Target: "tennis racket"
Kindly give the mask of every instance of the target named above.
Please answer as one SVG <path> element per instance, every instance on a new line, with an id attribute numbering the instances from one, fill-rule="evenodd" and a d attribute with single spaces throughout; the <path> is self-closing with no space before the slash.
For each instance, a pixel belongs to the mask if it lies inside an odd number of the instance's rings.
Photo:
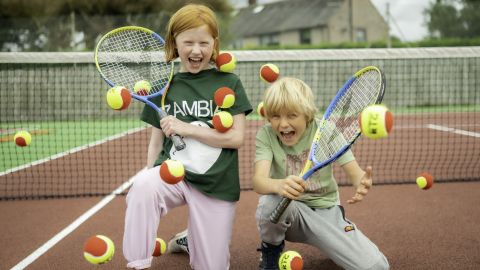
<path id="1" fill-rule="evenodd" d="M 318 170 L 330 164 L 340 157 L 350 148 L 361 133 L 359 122 L 359 117 L 364 108 L 370 105 L 382 102 L 385 89 L 385 78 L 382 72 L 379 68 L 372 66 L 368 66 L 358 71 L 343 85 L 327 108 L 320 123 L 313 140 L 308 158 L 302 171 L 301 176 L 305 181 L 314 173 Z M 283 197 L 270 216 L 270 221 L 276 224 L 291 202 L 291 199 Z"/>
<path id="2" fill-rule="evenodd" d="M 150 99 L 163 94 L 167 91 L 171 78 L 173 77 L 174 65 L 173 61 L 167 63 L 164 51 L 165 42 L 162 37 L 150 30 L 142 27 L 134 26 L 127 26 L 114 29 L 103 36 L 98 43 L 95 50 L 94 58 L 97 69 L 103 79 L 111 86 L 121 86 L 125 87 L 130 91 L 133 98 L 146 104 L 158 112 L 160 119 L 168 116 L 164 111 L 153 103 Z M 135 93 L 134 88 L 135 84 L 143 80 L 147 81 L 151 86 L 149 93 L 143 92 Z M 177 135 L 172 135 L 171 138 L 177 151 L 184 149 L 186 145 L 181 137 Z"/>

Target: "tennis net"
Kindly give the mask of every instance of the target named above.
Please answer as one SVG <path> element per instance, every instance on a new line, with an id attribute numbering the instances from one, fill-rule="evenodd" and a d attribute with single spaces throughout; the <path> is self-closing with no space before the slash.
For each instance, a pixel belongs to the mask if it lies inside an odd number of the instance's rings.
<path id="1" fill-rule="evenodd" d="M 297 77 L 309 84 L 314 92 L 316 105 L 324 109 L 340 87 L 358 69 L 371 65 L 379 66 L 386 74 L 387 84 L 384 102 L 394 114 L 394 129 L 388 138 L 373 140 L 361 137 L 352 149 L 361 167 L 373 166 L 375 184 L 414 183 L 416 176 L 425 171 L 433 175 L 437 182 L 480 180 L 480 47 L 456 47 L 452 48 L 359 49 L 339 50 L 286 50 L 264 51 L 233 51 L 238 60 L 235 72 L 240 77 L 254 108 L 260 103 L 268 84 L 260 80 L 258 73 L 261 65 L 271 62 L 279 67 L 281 76 Z M 105 95 L 108 88 L 96 71 L 93 61 L 93 53 L 0 53 L 0 199 L 39 198 L 102 195 L 108 194 L 145 166 L 150 129 L 138 119 L 144 104 L 134 101 L 126 111 L 113 111 L 106 106 Z M 240 150 L 241 189 L 250 189 L 255 151 L 255 132 L 266 122 L 254 112 L 248 118 L 245 145 Z M 27 147 L 17 147 L 12 140 L 17 130 L 28 130 L 32 135 L 32 143 Z M 341 169 L 335 166 L 335 176 L 340 185 L 349 184 Z"/>

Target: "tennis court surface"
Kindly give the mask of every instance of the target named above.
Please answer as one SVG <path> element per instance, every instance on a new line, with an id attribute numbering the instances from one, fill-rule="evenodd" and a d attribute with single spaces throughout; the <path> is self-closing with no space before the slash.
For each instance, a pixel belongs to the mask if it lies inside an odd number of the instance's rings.
<path id="1" fill-rule="evenodd" d="M 376 65 L 386 73 L 387 85 L 384 102 L 394 114 L 394 129 L 388 138 L 377 140 L 361 138 L 352 149 L 361 166 L 373 165 L 375 185 L 364 202 L 357 205 L 345 205 L 347 217 L 378 245 L 388 258 L 393 269 L 480 269 L 480 237 L 476 230 L 480 217 L 480 124 L 480 47 L 450 48 L 277 51 L 233 51 L 239 61 L 235 72 L 240 76 L 253 107 L 259 103 L 268 85 L 259 79 L 258 70 L 264 63 L 274 63 L 280 68 L 281 76 L 297 77 L 307 82 L 314 90 L 318 106 L 324 109 L 344 81 L 362 66 Z M 0 250 L 0 269 L 9 269 L 23 261 L 21 269 L 124 269 L 126 264 L 121 253 L 125 199 L 130 177 L 144 167 L 150 129 L 138 120 L 143 105 L 134 102 L 125 112 L 112 111 L 107 107 L 104 97 L 108 87 L 95 71 L 92 53 L 0 53 L 0 228 L 4 232 L 0 237 L 4 247 Z M 231 269 L 255 269 L 260 255 L 256 250 L 259 243 L 254 216 L 258 196 L 251 189 L 255 132 L 266 122 L 254 113 L 249 118 L 245 145 L 240 151 L 240 164 L 242 195 L 238 206 L 231 252 Z M 106 265 L 94 266 L 84 261 L 82 250 L 84 241 L 93 234 L 103 234 L 112 238 L 117 248 L 113 260 Z M 317 249 L 303 245 L 288 243 L 286 248 L 299 251 L 304 257 L 305 269 L 339 269 Z M 167 215 L 160 224 L 158 236 L 166 240 L 186 226 L 187 208 L 179 208 Z M 153 269 L 188 269 L 188 257 L 182 253 L 155 258 Z M 24 149 L 13 145 L 12 136 L 17 130 L 27 130 L 33 135 L 32 144 Z M 415 186 L 415 178 L 424 170 L 435 177 L 434 188 L 424 191 Z M 336 178 L 341 186 L 342 203 L 354 192 L 339 169 L 335 167 Z M 98 207 L 98 203 L 114 190 L 117 195 Z M 90 209 L 97 205 L 96 212 L 90 216 L 83 216 Z"/>
<path id="2" fill-rule="evenodd" d="M 354 222 L 363 232 L 375 242 L 388 258 L 392 269 L 479 269 L 480 261 L 478 250 L 480 239 L 477 226 L 480 216 L 478 209 L 480 202 L 480 182 L 466 182 L 464 183 L 445 183 L 437 184 L 428 191 L 419 190 L 414 184 L 400 185 L 380 185 L 373 188 L 365 201 L 357 205 L 345 205 L 347 218 Z M 0 203 L 1 220 L 0 229 L 4 232 L 0 236 L 0 242 L 4 244 L 0 254 L 0 269 L 9 269 L 20 262 L 53 237 L 101 199 L 95 197 L 29 201 L 5 201 Z M 24 269 L 125 269 L 126 262 L 123 258 L 121 248 L 125 205 L 124 196 L 119 196 Z M 259 254 L 256 250 L 259 244 L 254 218 L 257 196 L 253 191 L 243 191 L 238 205 L 234 230 L 231 246 L 231 269 L 257 269 Z M 110 263 L 100 266 L 92 265 L 85 261 L 82 250 L 84 241 L 93 234 L 103 234 L 109 236 L 116 245 L 115 255 Z M 286 248 L 300 252 L 304 259 L 304 269 L 340 269 L 317 249 L 301 244 L 287 243 Z M 170 212 L 161 222 L 157 236 L 167 240 L 173 235 L 186 227 L 187 208 L 183 207 Z M 189 269 L 188 258 L 186 254 L 168 254 L 154 259 L 152 269 Z M 352 189 L 348 187 L 341 187 L 341 195 L 343 203 L 352 193 Z"/>

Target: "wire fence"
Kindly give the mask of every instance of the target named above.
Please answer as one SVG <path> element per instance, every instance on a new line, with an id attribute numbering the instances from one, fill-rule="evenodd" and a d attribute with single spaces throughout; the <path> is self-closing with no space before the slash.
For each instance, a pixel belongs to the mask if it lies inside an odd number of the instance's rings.
<path id="1" fill-rule="evenodd" d="M 376 65 L 386 73 L 387 85 L 384 102 L 395 115 L 393 133 L 387 138 L 376 140 L 361 138 L 352 149 L 361 166 L 371 165 L 374 169 L 374 180 L 376 184 L 413 183 L 417 175 L 424 171 L 431 173 L 437 181 L 480 181 L 480 47 L 448 48 L 364 49 L 330 50 L 232 51 L 238 60 L 235 72 L 241 79 L 254 108 L 260 103 L 268 84 L 260 80 L 258 72 L 261 65 L 271 62 L 279 67 L 281 75 L 300 78 L 310 85 L 315 95 L 315 102 L 321 109 L 326 107 L 336 92 L 353 73 L 364 66 Z M 95 70 L 92 53 L 84 53 L 0 53 L 0 199 L 38 198 L 100 195 L 109 193 L 145 166 L 147 145 L 149 140 L 149 128 L 138 119 L 144 104 L 133 102 L 127 110 L 119 112 L 108 108 L 104 98 L 108 88 Z M 251 189 L 256 130 L 266 122 L 254 112 L 248 118 L 245 146 L 240 149 L 241 189 Z M 17 147 L 12 140 L 16 131 L 26 129 L 34 136 L 29 147 Z M 340 185 L 349 184 L 339 167 L 335 167 L 335 176 Z"/>

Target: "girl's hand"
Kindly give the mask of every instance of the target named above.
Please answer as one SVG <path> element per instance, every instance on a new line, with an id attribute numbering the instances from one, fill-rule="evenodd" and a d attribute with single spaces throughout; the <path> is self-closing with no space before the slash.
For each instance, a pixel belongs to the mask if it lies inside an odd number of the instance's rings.
<path id="1" fill-rule="evenodd" d="M 306 183 L 301 177 L 293 175 L 291 175 L 286 178 L 282 180 L 278 181 L 279 180 L 275 181 L 278 182 L 277 190 L 277 194 L 284 197 L 295 200 L 299 198 L 300 195 L 304 192 L 306 187 Z"/>
<path id="2" fill-rule="evenodd" d="M 369 190 L 372 186 L 373 181 L 372 178 L 372 171 L 373 171 L 371 166 L 368 166 L 365 173 L 360 181 L 360 183 L 356 189 L 356 192 L 354 196 L 349 200 L 347 200 L 347 203 L 353 204 L 359 202 L 361 202 L 363 199 L 367 194 Z"/>
<path id="3" fill-rule="evenodd" d="M 188 132 L 191 125 L 180 120 L 172 116 L 168 116 L 160 120 L 160 122 L 161 128 L 164 134 L 168 137 L 174 134 L 181 136 L 185 136 Z"/>

